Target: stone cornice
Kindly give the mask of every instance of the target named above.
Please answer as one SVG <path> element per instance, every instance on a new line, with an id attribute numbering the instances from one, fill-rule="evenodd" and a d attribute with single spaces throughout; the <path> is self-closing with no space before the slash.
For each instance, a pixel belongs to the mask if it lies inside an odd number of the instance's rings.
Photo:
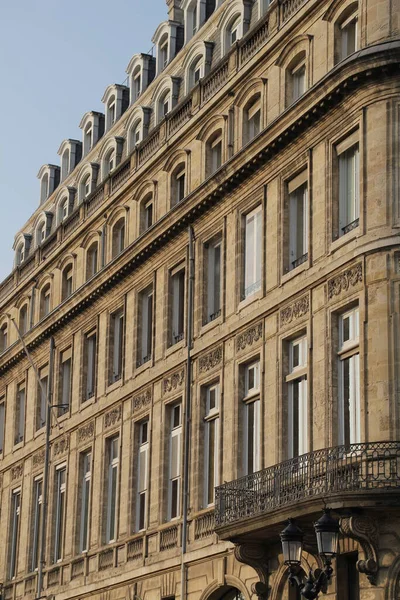
<path id="1" fill-rule="evenodd" d="M 376 79 L 381 82 L 384 75 L 389 76 L 400 72 L 400 40 L 381 44 L 361 50 L 353 56 L 340 63 L 312 88 L 297 102 L 285 111 L 249 144 L 236 154 L 218 171 L 217 176 L 204 182 L 179 205 L 165 215 L 145 234 L 130 244 L 118 258 L 107 265 L 98 275 L 95 280 L 105 276 L 108 278 L 100 284 L 92 281 L 78 289 L 66 302 L 58 306 L 57 310 L 70 306 L 63 315 L 38 332 L 38 325 L 27 336 L 27 348 L 32 351 L 76 316 L 91 305 L 108 290 L 114 287 L 157 251 L 183 231 L 188 225 L 193 223 L 208 209 L 233 190 L 312 126 L 335 106 L 364 85 Z M 0 376 L 24 358 L 24 352 L 21 348 L 14 356 L 7 357 L 18 346 L 17 342 L 4 354 L 5 362 L 0 365 Z M 278 132 L 274 132 L 282 121 L 289 123 L 286 128 Z M 271 140 L 257 151 L 263 137 Z M 253 157 L 243 163 L 243 157 L 248 155 L 253 151 Z M 225 180 L 216 185 L 217 180 L 222 180 L 225 174 Z M 301 113 L 297 118 L 293 118 L 296 113 Z M 110 273 L 114 266 L 116 271 Z"/>

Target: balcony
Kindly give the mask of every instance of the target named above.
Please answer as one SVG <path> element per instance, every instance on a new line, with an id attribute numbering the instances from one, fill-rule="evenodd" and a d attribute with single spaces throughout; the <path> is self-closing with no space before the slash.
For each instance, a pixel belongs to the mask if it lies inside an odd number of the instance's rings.
<path id="1" fill-rule="evenodd" d="M 297 517 L 318 513 L 325 503 L 337 510 L 368 507 L 400 506 L 400 442 L 372 442 L 318 450 L 284 462 L 220 486 L 216 490 L 216 510 L 215 515 L 216 531 L 221 538 L 241 541 L 248 537 L 271 538 L 278 534 L 284 520 L 290 516 Z"/>

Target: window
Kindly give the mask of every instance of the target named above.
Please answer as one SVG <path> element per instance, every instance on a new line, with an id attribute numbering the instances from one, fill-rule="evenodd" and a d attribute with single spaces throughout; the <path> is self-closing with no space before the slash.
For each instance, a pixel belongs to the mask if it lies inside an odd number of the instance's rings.
<path id="1" fill-rule="evenodd" d="M 86 280 L 87 280 L 94 276 L 98 271 L 98 249 L 99 245 L 97 241 L 94 241 L 89 247 L 87 251 L 86 260 Z"/>
<path id="2" fill-rule="evenodd" d="M 241 20 L 240 17 L 236 17 L 235 19 L 228 28 L 227 35 L 227 49 L 229 49 L 240 37 Z"/>
<path id="3" fill-rule="evenodd" d="M 246 106 L 244 110 L 243 119 L 243 144 L 250 142 L 253 138 L 257 136 L 261 129 L 261 99 L 259 95 L 254 99 L 253 97 L 251 100 Z"/>
<path id="4" fill-rule="evenodd" d="M 206 20 L 208 19 L 215 10 L 216 8 L 216 0 L 206 0 Z"/>
<path id="5" fill-rule="evenodd" d="M 359 226 L 360 203 L 359 194 L 359 154 L 358 131 L 336 146 L 336 151 L 338 163 L 338 176 L 339 218 L 339 236 L 345 235 Z"/>
<path id="6" fill-rule="evenodd" d="M 286 94 L 287 106 L 288 106 L 298 100 L 306 91 L 306 54 L 304 50 L 293 59 L 287 69 L 286 82 L 287 87 Z"/>
<path id="7" fill-rule="evenodd" d="M 90 174 L 89 174 L 85 176 L 80 185 L 80 200 L 82 201 L 88 197 L 90 195 L 91 191 L 91 178 Z"/>
<path id="8" fill-rule="evenodd" d="M 133 87 L 132 85 L 133 91 L 133 101 L 137 100 L 141 94 L 141 74 L 140 69 L 139 69 L 133 78 Z"/>
<path id="9" fill-rule="evenodd" d="M 153 286 L 149 286 L 139 294 L 139 306 L 138 317 L 139 315 L 137 334 L 138 332 L 138 350 L 137 367 L 151 360 L 152 354 L 153 322 Z"/>
<path id="10" fill-rule="evenodd" d="M 46 284 L 42 289 L 40 295 L 40 319 L 42 319 L 47 316 L 50 312 L 51 291 L 51 287 L 50 284 Z"/>
<path id="11" fill-rule="evenodd" d="M 145 530 L 146 526 L 146 517 L 148 481 L 149 457 L 149 421 L 147 420 L 138 425 L 139 435 L 138 469 L 137 478 L 136 524 L 137 531 Z"/>
<path id="12" fill-rule="evenodd" d="M 66 300 L 72 295 L 73 289 L 73 268 L 71 264 L 64 268 L 62 275 L 62 301 Z"/>
<path id="13" fill-rule="evenodd" d="M 206 146 L 206 175 L 210 176 L 221 167 L 222 161 L 222 132 L 223 131 L 219 130 L 207 141 Z"/>
<path id="14" fill-rule="evenodd" d="M 113 149 L 107 156 L 105 160 L 105 176 L 111 172 L 114 168 L 116 166 L 115 163 L 115 152 Z"/>
<path id="15" fill-rule="evenodd" d="M 168 519 L 170 520 L 178 517 L 180 513 L 180 498 L 181 476 L 181 454 L 182 432 L 182 406 L 180 402 L 170 407 L 170 419 L 169 462 L 168 502 Z"/>
<path id="16" fill-rule="evenodd" d="M 21 335 L 23 335 L 27 332 L 28 328 L 28 305 L 24 304 L 20 310 L 19 315 L 19 328 Z"/>
<path id="17" fill-rule="evenodd" d="M 16 401 L 15 409 L 14 432 L 14 444 L 18 444 L 24 440 L 25 424 L 26 391 L 25 384 L 26 383 L 22 383 L 17 386 Z"/>
<path id="18" fill-rule="evenodd" d="M 32 548 L 30 570 L 32 572 L 38 569 L 39 563 L 39 550 L 42 516 L 42 504 L 43 482 L 41 478 L 34 481 L 33 498 L 34 503 L 33 510 Z"/>
<path id="19" fill-rule="evenodd" d="M 154 208 L 153 203 L 153 194 L 148 194 L 141 203 L 140 207 L 141 209 L 141 222 L 140 233 L 142 233 L 146 230 L 153 225 L 154 214 L 153 213 Z"/>
<path id="20" fill-rule="evenodd" d="M 114 313 L 110 317 L 110 334 L 109 357 L 109 383 L 111 384 L 121 379 L 122 375 L 123 362 L 124 344 L 124 314 L 122 309 Z"/>
<path id="21" fill-rule="evenodd" d="M 83 401 L 90 399 L 95 395 L 97 368 L 97 332 L 95 330 L 86 334 L 84 338 L 84 357 L 83 372 L 84 376 L 83 395 Z"/>
<path id="22" fill-rule="evenodd" d="M 171 195 L 172 193 L 171 202 L 172 207 L 181 202 L 185 198 L 186 192 L 185 188 L 186 186 L 186 173 L 184 165 L 179 165 L 175 170 L 172 175 L 171 180 Z"/>
<path id="23" fill-rule="evenodd" d="M 91 468 L 92 456 L 91 452 L 86 452 L 80 455 L 80 491 L 79 495 L 80 501 L 78 518 L 79 520 L 79 530 L 78 528 L 79 541 L 78 539 L 80 553 L 87 551 L 89 547 L 89 528 L 90 506 L 91 473 Z"/>
<path id="24" fill-rule="evenodd" d="M 195 0 L 195 3 L 192 12 L 192 35 L 194 36 L 196 33 L 198 29 L 198 15 L 197 0 Z"/>
<path id="25" fill-rule="evenodd" d="M 113 97 L 110 101 L 107 107 L 108 127 L 109 128 L 115 123 L 116 115 L 116 111 L 115 98 Z"/>
<path id="26" fill-rule="evenodd" d="M 359 313 L 358 306 L 344 313 L 339 318 L 338 383 L 339 388 L 338 401 L 338 444 L 347 446 L 350 444 L 359 443 L 361 438 L 360 405 L 360 376 L 359 353 Z"/>
<path id="27" fill-rule="evenodd" d="M 37 392 L 36 417 L 36 431 L 37 431 L 44 427 L 46 423 L 47 407 L 48 383 L 48 366 L 41 368 L 39 372 L 40 385 L 38 381 Z"/>
<path id="28" fill-rule="evenodd" d="M 0 399 L 0 453 L 4 453 L 4 448 L 5 426 L 5 398 L 3 397 L 1 398 Z"/>
<path id="29" fill-rule="evenodd" d="M 159 53 L 160 61 L 160 70 L 161 70 L 165 69 L 168 63 L 168 37 L 167 35 L 161 40 L 160 45 L 160 49 Z"/>
<path id="30" fill-rule="evenodd" d="M 308 452 L 308 430 L 307 385 L 307 337 L 302 337 L 294 340 L 289 343 L 289 373 L 286 378 L 288 389 L 288 458 L 293 458 Z"/>
<path id="31" fill-rule="evenodd" d="M 54 517 L 54 534 L 53 541 L 54 547 L 53 558 L 54 564 L 62 559 L 63 554 L 64 534 L 65 506 L 66 500 L 66 469 L 64 465 L 63 467 L 57 467 L 55 475 L 55 484 L 54 507 L 55 512 Z"/>
<path id="32" fill-rule="evenodd" d="M 110 543 L 116 540 L 117 514 L 117 500 L 118 480 L 119 458 L 119 435 L 107 440 L 107 457 L 108 461 L 106 483 L 107 486 L 106 491 L 106 543 Z"/>
<path id="33" fill-rule="evenodd" d="M 221 315 L 221 251 L 222 245 L 221 236 L 218 237 L 204 245 L 205 250 L 206 282 L 206 306 L 205 323 L 211 322 Z"/>
<path id="34" fill-rule="evenodd" d="M 158 103 L 158 122 L 161 122 L 169 112 L 171 110 L 172 106 L 171 98 L 171 94 L 169 90 L 167 90 L 160 98 L 159 102 Z"/>
<path id="35" fill-rule="evenodd" d="M 45 240 L 46 236 L 46 228 L 45 223 L 41 223 L 38 227 L 37 229 L 36 242 L 38 246 Z"/>
<path id="36" fill-rule="evenodd" d="M 65 220 L 68 216 L 68 199 L 64 199 L 60 206 L 60 222 Z"/>
<path id="37" fill-rule="evenodd" d="M 289 235 L 289 246 L 288 269 L 291 270 L 303 263 L 308 259 L 308 213 L 307 198 L 308 194 L 307 179 L 307 171 L 304 171 L 288 183 Z"/>
<path id="38" fill-rule="evenodd" d="M 188 75 L 189 79 L 188 86 L 188 93 L 200 80 L 204 74 L 204 61 L 202 55 L 193 61 L 190 66 Z"/>
<path id="39" fill-rule="evenodd" d="M 8 578 L 12 579 L 16 576 L 17 572 L 18 544 L 19 539 L 20 521 L 21 499 L 21 490 L 19 489 L 12 492 L 11 505 L 11 513 L 10 536 L 9 568 L 8 569 Z"/>
<path id="40" fill-rule="evenodd" d="M 112 232 L 112 258 L 114 258 L 120 254 L 123 250 L 125 246 L 125 217 L 121 217 L 114 226 Z"/>
<path id="41" fill-rule="evenodd" d="M 244 217 L 244 267 L 243 290 L 242 299 L 246 299 L 261 289 L 261 275 L 262 253 L 262 208 L 259 206 Z"/>
<path id="42" fill-rule="evenodd" d="M 49 192 L 49 178 L 47 173 L 46 172 L 41 179 L 40 188 L 40 195 L 41 203 L 46 202 L 44 201 L 48 198 Z"/>
<path id="43" fill-rule="evenodd" d="M 92 146 L 92 125 L 90 122 L 84 131 L 84 137 L 83 141 L 84 151 L 84 155 L 85 155 L 91 150 Z"/>
<path id="44" fill-rule="evenodd" d="M 338 60 L 343 60 L 353 53 L 358 49 L 358 16 L 356 12 L 352 12 L 352 14 L 344 19 L 339 26 L 339 37 L 340 41 L 339 52 Z"/>
<path id="45" fill-rule="evenodd" d="M 140 121 L 133 129 L 132 132 L 132 146 L 135 146 L 140 143 L 142 136 L 142 125 Z"/>
<path id="46" fill-rule="evenodd" d="M 60 370 L 59 393 L 59 406 L 58 411 L 59 417 L 69 411 L 71 401 L 72 381 L 72 348 L 70 348 L 61 353 L 60 360 Z"/>
<path id="47" fill-rule="evenodd" d="M 242 367 L 242 387 L 243 391 L 242 404 L 243 450 L 243 459 L 242 463 L 243 475 L 254 473 L 260 469 L 260 364 L 258 360 L 247 364 Z"/>
<path id="48" fill-rule="evenodd" d="M 184 305 L 185 301 L 185 268 L 180 266 L 170 272 L 170 297 L 171 301 L 170 310 L 171 319 L 170 334 L 170 346 L 184 339 L 184 319 L 185 309 Z"/>
<path id="49" fill-rule="evenodd" d="M 25 259 L 25 245 L 26 244 L 22 243 L 18 246 L 16 253 L 16 262 L 17 266 L 21 265 Z"/>
<path id="50" fill-rule="evenodd" d="M 360 600 L 359 573 L 357 569 L 358 556 L 358 552 L 350 552 L 352 553 L 340 554 L 338 555 L 336 560 L 337 576 L 337 597 L 341 600 Z"/>
<path id="51" fill-rule="evenodd" d="M 205 415 L 204 419 L 205 429 L 204 480 L 204 506 L 211 506 L 214 502 L 214 490 L 219 482 L 219 471 L 218 467 L 219 459 L 219 390 L 219 384 L 213 384 L 205 388 Z"/>
<path id="52" fill-rule="evenodd" d="M 8 329 L 7 324 L 3 324 L 0 329 L 0 353 L 4 352 L 7 348 L 8 344 Z"/>

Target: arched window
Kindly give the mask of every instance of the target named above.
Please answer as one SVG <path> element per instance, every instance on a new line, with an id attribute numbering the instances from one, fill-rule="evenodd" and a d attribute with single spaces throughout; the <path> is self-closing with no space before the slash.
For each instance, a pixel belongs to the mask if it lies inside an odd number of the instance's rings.
<path id="1" fill-rule="evenodd" d="M 116 118 L 116 101 L 115 96 L 112 96 L 108 102 L 107 105 L 106 119 L 106 123 L 107 129 L 110 129 L 115 122 Z"/>
<path id="2" fill-rule="evenodd" d="M 19 328 L 21 335 L 23 335 L 27 332 L 28 326 L 28 305 L 24 304 L 21 308 L 19 312 Z"/>
<path id="3" fill-rule="evenodd" d="M 66 300 L 72 294 L 73 290 L 73 268 L 72 264 L 68 264 L 63 270 L 62 275 L 62 290 L 61 297 L 62 301 Z"/>
<path id="4" fill-rule="evenodd" d="M 87 174 L 82 180 L 80 184 L 79 185 L 79 201 L 81 202 L 89 196 L 91 192 L 91 178 L 90 174 Z"/>
<path id="5" fill-rule="evenodd" d="M 286 105 L 289 106 L 300 98 L 305 92 L 307 88 L 307 84 L 306 53 L 303 51 L 296 55 L 289 64 L 286 70 Z"/>
<path id="6" fill-rule="evenodd" d="M 88 123 L 85 129 L 84 128 L 83 143 L 83 151 L 85 155 L 90 151 L 92 147 L 93 131 L 93 127 L 92 123 Z"/>
<path id="7" fill-rule="evenodd" d="M 132 128 L 131 133 L 131 148 L 135 147 L 138 144 L 142 141 L 142 125 L 140 121 Z"/>
<path id="8" fill-rule="evenodd" d="M 207 21 L 208 19 L 215 10 L 217 5 L 217 0 L 206 0 L 206 13 L 205 17 Z"/>
<path id="9" fill-rule="evenodd" d="M 353 3 L 341 14 L 335 26 L 335 62 L 338 62 L 346 58 L 357 50 L 359 46 L 358 41 L 358 3 Z"/>
<path id="10" fill-rule="evenodd" d="M 24 262 L 25 258 L 25 246 L 24 242 L 21 242 L 18 246 L 16 252 L 16 265 L 18 266 L 22 264 Z"/>
<path id="11" fill-rule="evenodd" d="M 168 90 L 164 92 L 164 93 L 160 98 L 159 102 L 158 111 L 158 118 L 159 122 L 162 121 L 171 109 L 171 94 L 169 90 Z"/>
<path id="12" fill-rule="evenodd" d="M 63 154 L 61 160 L 61 180 L 63 180 L 67 177 L 69 173 L 70 157 L 70 153 L 69 149 L 66 149 Z"/>
<path id="13" fill-rule="evenodd" d="M 47 173 L 45 174 L 44 174 L 41 180 L 40 195 L 40 202 L 42 203 L 47 199 L 49 190 L 49 178 Z"/>
<path id="14" fill-rule="evenodd" d="M 189 69 L 189 86 L 188 91 L 190 91 L 199 81 L 204 75 L 204 60 L 202 56 L 195 59 L 192 63 Z"/>
<path id="15" fill-rule="evenodd" d="M 60 203 L 59 208 L 58 222 L 60 223 L 65 220 L 68 216 L 69 212 L 69 203 L 68 198 L 64 198 Z"/>
<path id="16" fill-rule="evenodd" d="M 36 243 L 38 247 L 44 240 L 46 236 L 46 226 L 44 222 L 41 222 L 38 226 L 36 234 Z"/>
<path id="17" fill-rule="evenodd" d="M 50 283 L 47 283 L 42 289 L 40 293 L 40 319 L 42 319 L 50 313 L 51 307 L 50 303 L 51 301 L 51 288 Z"/>
<path id="18" fill-rule="evenodd" d="M 236 43 L 241 36 L 241 16 L 236 16 L 231 22 L 227 29 L 226 34 L 226 51 Z"/>
<path id="19" fill-rule="evenodd" d="M 122 252 L 125 247 L 125 218 L 121 217 L 115 224 L 112 230 L 112 258 L 114 258 Z"/>
<path id="20" fill-rule="evenodd" d="M 183 200 L 186 195 L 186 167 L 184 163 L 180 163 L 174 170 L 171 176 L 171 208 Z"/>
<path id="21" fill-rule="evenodd" d="M 98 270 L 99 252 L 99 245 L 98 241 L 94 241 L 87 250 L 86 257 L 86 281 L 92 277 L 96 274 Z"/>
<path id="22" fill-rule="evenodd" d="M 142 84 L 141 67 L 138 65 L 134 71 L 132 75 L 132 81 L 131 85 L 132 95 L 132 102 L 134 102 L 138 99 L 141 94 L 142 90 Z"/>
<path id="23" fill-rule="evenodd" d="M 255 95 L 257 96 L 252 97 L 249 101 L 245 106 L 243 113 L 243 145 L 249 142 L 260 132 L 261 126 L 261 98 L 259 94 Z"/>
<path id="24" fill-rule="evenodd" d="M 115 151 L 116 150 L 112 149 L 107 154 L 104 160 L 103 171 L 103 177 L 105 177 L 115 168 L 116 164 L 115 165 L 116 157 Z"/>
<path id="25" fill-rule="evenodd" d="M 165 33 L 162 37 L 159 43 L 159 67 L 158 72 L 160 72 L 165 69 L 168 63 L 169 58 L 168 54 L 168 48 L 169 42 L 167 33 Z"/>
<path id="26" fill-rule="evenodd" d="M 153 194 L 149 192 L 145 197 L 140 204 L 140 233 L 142 233 L 151 227 L 154 221 L 154 211 Z"/>
<path id="27" fill-rule="evenodd" d="M 213 133 L 211 137 L 207 140 L 206 145 L 206 177 L 210 176 L 221 167 L 222 163 L 222 130 L 220 129 Z"/>
<path id="28" fill-rule="evenodd" d="M 7 349 L 8 345 L 8 327 L 6 323 L 4 323 L 0 328 L 0 353 L 4 352 Z"/>

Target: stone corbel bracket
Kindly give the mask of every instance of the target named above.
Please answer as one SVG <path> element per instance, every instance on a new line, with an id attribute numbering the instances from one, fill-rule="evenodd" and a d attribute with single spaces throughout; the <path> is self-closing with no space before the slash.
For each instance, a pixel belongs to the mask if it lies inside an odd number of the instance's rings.
<path id="1" fill-rule="evenodd" d="M 259 577 L 260 581 L 252 585 L 252 593 L 262 600 L 267 600 L 270 592 L 269 581 L 269 569 L 267 552 L 266 547 L 260 544 L 245 543 L 247 544 L 239 544 L 235 545 L 234 553 L 237 560 L 254 568 Z"/>
<path id="2" fill-rule="evenodd" d="M 378 569 L 378 528 L 376 523 L 372 518 L 364 516 L 353 516 L 349 517 L 344 517 L 340 519 L 340 530 L 342 534 L 355 540 L 360 544 L 365 555 L 364 559 L 358 561 L 357 566 L 358 571 L 365 574 L 372 585 L 376 585 Z"/>

